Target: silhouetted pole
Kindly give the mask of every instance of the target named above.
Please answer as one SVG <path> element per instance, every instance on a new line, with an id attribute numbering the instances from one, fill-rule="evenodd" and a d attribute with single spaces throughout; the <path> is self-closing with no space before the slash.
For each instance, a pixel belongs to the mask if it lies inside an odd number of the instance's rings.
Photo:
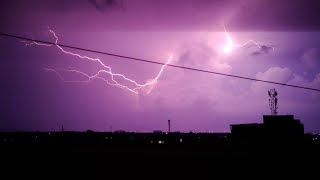
<path id="1" fill-rule="evenodd" d="M 168 120 L 168 133 L 172 132 L 171 131 L 171 127 L 170 120 Z"/>

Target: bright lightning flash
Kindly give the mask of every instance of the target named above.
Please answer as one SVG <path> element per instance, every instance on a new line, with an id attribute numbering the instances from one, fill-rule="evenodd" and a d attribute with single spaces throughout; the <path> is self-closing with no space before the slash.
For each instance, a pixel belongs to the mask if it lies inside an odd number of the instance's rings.
<path id="1" fill-rule="evenodd" d="M 115 86 L 119 88 L 127 90 L 133 93 L 138 94 L 138 90 L 145 87 L 151 86 L 151 87 L 147 92 L 148 95 L 152 90 L 153 89 L 153 85 L 157 82 L 163 71 L 166 66 L 170 63 L 173 56 L 172 55 L 170 56 L 168 61 L 162 66 L 157 76 L 151 81 L 147 83 L 143 84 L 139 83 L 134 80 L 129 78 L 122 74 L 117 73 L 113 73 L 111 67 L 110 67 L 106 65 L 99 59 L 86 56 L 71 52 L 64 49 L 59 45 L 58 44 L 58 38 L 55 33 L 55 32 L 50 29 L 49 28 L 50 33 L 52 33 L 55 38 L 55 42 L 54 44 L 50 44 L 40 43 L 35 41 L 31 42 L 25 42 L 27 46 L 31 45 L 46 46 L 55 46 L 64 53 L 70 55 L 75 56 L 81 59 L 85 59 L 90 61 L 94 61 L 101 65 L 102 68 L 93 75 L 90 75 L 84 72 L 78 70 L 61 68 L 45 68 L 45 70 L 53 72 L 63 81 L 66 82 L 90 82 L 91 80 L 98 79 L 105 81 L 108 85 Z M 60 72 L 62 72 L 60 71 L 75 73 L 79 74 L 85 77 L 86 77 L 87 80 L 79 81 L 74 81 L 66 80 Z M 134 88 L 130 88 L 129 86 L 122 84 L 115 80 L 115 77 L 121 78 L 130 84 L 133 84 Z M 111 82 L 109 82 L 106 78 L 99 76 L 103 73 L 109 74 L 111 78 Z"/>
<path id="2" fill-rule="evenodd" d="M 259 43 L 253 40 L 249 40 L 245 42 L 242 44 L 237 44 L 233 43 L 233 42 L 230 36 L 226 30 L 225 25 L 224 28 L 224 32 L 227 39 L 227 42 L 223 49 L 224 53 L 229 54 L 232 52 L 234 46 L 235 47 L 241 48 L 249 44 L 250 43 L 254 44 L 256 46 L 260 49 L 264 46 L 265 46 L 267 45 L 260 43 Z M 273 51 L 275 49 L 271 46 L 266 46 L 271 48 L 272 48 Z"/>

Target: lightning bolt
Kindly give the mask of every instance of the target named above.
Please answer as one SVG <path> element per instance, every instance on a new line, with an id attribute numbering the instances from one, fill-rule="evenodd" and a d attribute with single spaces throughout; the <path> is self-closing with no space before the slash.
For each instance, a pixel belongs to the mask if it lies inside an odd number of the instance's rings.
<path id="1" fill-rule="evenodd" d="M 125 75 L 117 73 L 113 73 L 111 67 L 105 64 L 98 58 L 93 58 L 88 56 L 82 55 L 68 51 L 61 47 L 58 43 L 58 37 L 55 33 L 54 31 L 49 28 L 49 32 L 55 37 L 55 42 L 54 44 L 50 44 L 40 43 L 35 41 L 31 42 L 28 42 L 24 41 L 25 45 L 28 46 L 34 45 L 51 47 L 49 46 L 55 46 L 63 53 L 83 59 L 96 62 L 101 65 L 102 68 L 93 75 L 90 75 L 84 72 L 77 70 L 73 69 L 57 68 L 44 68 L 46 71 L 53 72 L 64 82 L 65 82 L 87 83 L 95 79 L 99 79 L 102 80 L 108 84 L 108 85 L 115 86 L 119 88 L 127 90 L 133 93 L 138 94 L 138 90 L 145 87 L 150 86 L 152 87 L 147 91 L 147 95 L 148 94 L 152 91 L 153 87 L 152 85 L 153 85 L 157 82 L 161 75 L 165 67 L 170 63 L 173 56 L 173 55 L 170 56 L 168 60 L 161 68 L 157 76 L 151 81 L 144 84 L 139 83 L 136 81 L 125 76 Z M 61 73 L 62 72 L 67 72 L 79 74 L 85 77 L 87 79 L 85 80 L 78 81 L 74 81 L 66 80 L 64 77 Z M 127 82 L 133 84 L 135 88 L 130 88 L 129 86 L 122 84 L 115 80 L 115 77 L 121 78 Z M 103 73 L 106 73 L 110 75 L 111 79 L 111 81 L 109 81 L 103 77 L 99 76 Z"/>
<path id="2" fill-rule="evenodd" d="M 274 47 L 266 45 L 267 44 L 260 43 L 253 40 L 248 40 L 242 44 L 237 44 L 233 43 L 233 42 L 230 36 L 225 27 L 226 26 L 222 26 L 224 27 L 224 32 L 227 39 L 227 43 L 224 48 L 224 52 L 226 53 L 230 53 L 232 51 L 233 47 L 236 47 L 241 48 L 249 44 L 250 43 L 254 44 L 256 46 L 260 49 L 264 46 L 270 47 L 274 52 Z"/>

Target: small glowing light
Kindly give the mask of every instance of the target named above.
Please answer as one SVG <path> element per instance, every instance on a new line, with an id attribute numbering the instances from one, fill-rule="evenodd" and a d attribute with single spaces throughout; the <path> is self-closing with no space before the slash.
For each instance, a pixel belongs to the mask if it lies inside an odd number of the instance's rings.
<path id="1" fill-rule="evenodd" d="M 50 135 L 52 133 L 49 132 L 48 134 Z"/>
<path id="2" fill-rule="evenodd" d="M 104 139 L 108 139 L 108 137 L 107 137 Z"/>
<path id="3" fill-rule="evenodd" d="M 182 141 L 184 140 L 180 139 L 180 143 L 184 142 Z"/>
<path id="4" fill-rule="evenodd" d="M 167 134 L 169 133 L 164 133 Z"/>
<path id="5" fill-rule="evenodd" d="M 226 54 L 230 54 L 232 50 L 232 45 L 228 44 L 224 47 L 224 53 Z"/>

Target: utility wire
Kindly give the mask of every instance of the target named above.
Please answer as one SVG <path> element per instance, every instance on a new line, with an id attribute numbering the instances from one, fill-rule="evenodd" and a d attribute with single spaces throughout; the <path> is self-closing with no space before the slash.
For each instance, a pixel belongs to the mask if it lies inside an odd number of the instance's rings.
<path id="1" fill-rule="evenodd" d="M 200 72 L 219 75 L 224 76 L 241 79 L 266 83 L 273 84 L 290 87 L 304 89 L 309 90 L 316 91 L 320 92 L 320 89 L 313 88 L 295 85 L 282 83 L 273 81 L 270 81 L 253 78 L 229 74 L 222 73 L 206 70 L 188 67 L 170 64 L 167 64 L 167 66 L 183 69 L 199 72 Z M 100 54 L 111 56 L 115 57 L 128 59 L 147 63 L 151 63 L 161 65 L 165 65 L 165 63 L 138 58 L 116 54 L 110 53 L 94 50 L 92 50 L 84 48 L 61 44 L 57 44 L 58 45 L 62 47 L 73 49 L 90 52 Z M 24 37 L 10 34 L 2 33 L 0 33 L 0 36 L 4 36 L 6 37 L 19 39 L 23 40 L 30 41 L 52 45 L 56 45 L 56 44 L 51 42 Z"/>

